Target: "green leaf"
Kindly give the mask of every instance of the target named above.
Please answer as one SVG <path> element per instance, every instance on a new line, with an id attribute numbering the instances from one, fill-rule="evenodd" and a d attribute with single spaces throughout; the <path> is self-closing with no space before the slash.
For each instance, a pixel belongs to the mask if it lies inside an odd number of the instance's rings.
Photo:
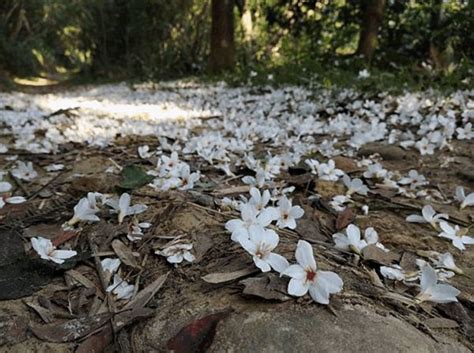
<path id="1" fill-rule="evenodd" d="M 141 187 L 151 182 L 155 178 L 152 176 L 147 174 L 141 167 L 134 165 L 128 165 L 123 168 L 121 175 L 121 181 L 119 186 L 124 189 L 136 189 Z"/>

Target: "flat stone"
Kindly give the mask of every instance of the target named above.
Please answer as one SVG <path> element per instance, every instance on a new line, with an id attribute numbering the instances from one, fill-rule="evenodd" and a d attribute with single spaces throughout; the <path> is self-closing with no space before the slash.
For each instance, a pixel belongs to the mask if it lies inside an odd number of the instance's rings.
<path id="1" fill-rule="evenodd" d="M 337 317 L 320 307 L 313 310 L 303 311 L 252 311 L 232 314 L 218 325 L 215 338 L 208 352 L 229 352 L 290 353 L 294 352 L 305 353 L 341 353 L 346 352 L 359 353 L 407 353 L 470 352 L 467 348 L 453 341 L 448 343 L 438 343 L 409 324 L 390 316 L 381 316 L 372 312 L 360 309 L 342 310 L 337 312 Z"/>
<path id="2" fill-rule="evenodd" d="M 377 144 L 371 143 L 361 147 L 358 153 L 361 156 L 367 157 L 376 153 L 377 153 L 385 160 L 400 160 L 404 159 L 408 156 L 408 152 L 404 150 L 400 147 L 395 145 Z"/>

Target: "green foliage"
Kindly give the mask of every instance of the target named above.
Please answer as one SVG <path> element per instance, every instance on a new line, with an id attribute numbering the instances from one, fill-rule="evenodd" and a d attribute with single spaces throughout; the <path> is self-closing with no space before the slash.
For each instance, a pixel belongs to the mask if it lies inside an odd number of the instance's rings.
<path id="1" fill-rule="evenodd" d="M 119 186 L 124 189 L 128 189 L 131 190 L 139 188 L 151 182 L 155 178 L 152 176 L 147 174 L 141 167 L 134 165 L 128 165 L 123 168 L 121 175 L 121 181 Z"/>
<path id="2" fill-rule="evenodd" d="M 210 0 L 1 0 L 0 5 L 0 72 L 5 71 L 20 76 L 81 73 L 80 78 L 104 79 L 130 77 L 145 79 L 160 79 L 205 73 L 209 50 Z M 252 20 L 250 32 L 241 19 L 243 9 L 235 10 L 237 61 L 235 73 L 226 76 L 233 82 L 248 80 L 249 71 L 256 71 L 260 79 L 272 72 L 275 83 L 282 81 L 304 83 L 313 80 L 325 85 L 342 85 L 361 84 L 354 76 L 366 66 L 356 55 L 360 26 L 362 0 L 247 0 L 245 10 Z M 400 88 L 406 83 L 422 87 L 427 83 L 460 85 L 474 59 L 474 1 L 452 0 L 388 1 L 379 35 L 379 42 L 370 72 L 383 72 L 383 84 L 392 82 Z M 433 62 L 431 51 L 434 47 L 438 53 L 437 62 Z M 367 89 L 375 86 L 372 82 Z"/>

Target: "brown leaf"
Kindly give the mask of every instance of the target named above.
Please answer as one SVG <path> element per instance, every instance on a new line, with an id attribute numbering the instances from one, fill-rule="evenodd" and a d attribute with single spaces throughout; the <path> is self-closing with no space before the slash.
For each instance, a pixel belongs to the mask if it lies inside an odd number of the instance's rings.
<path id="1" fill-rule="evenodd" d="M 12 316 L 0 316 L 0 347 L 9 344 L 13 344 L 18 343 L 24 341 L 27 337 L 28 321 L 26 318 L 19 316 Z"/>
<path id="2" fill-rule="evenodd" d="M 102 330 L 96 334 L 89 337 L 80 344 L 74 353 L 100 353 L 104 351 L 108 345 L 113 342 L 113 333 L 110 325 L 106 325 L 103 330 Z"/>
<path id="3" fill-rule="evenodd" d="M 318 220 L 312 220 L 304 217 L 299 220 L 297 225 L 296 232 L 301 235 L 304 239 L 309 240 L 327 241 L 327 239 L 321 231 L 321 226 Z"/>
<path id="4" fill-rule="evenodd" d="M 161 276 L 138 293 L 133 300 L 128 303 L 124 308 L 124 310 L 140 307 L 141 308 L 145 307 L 146 305 L 154 296 L 163 285 L 168 277 L 168 273 Z"/>
<path id="5" fill-rule="evenodd" d="M 236 271 L 231 272 L 219 273 L 213 273 L 203 276 L 202 278 L 205 282 L 209 283 L 216 284 L 233 281 L 257 272 L 258 270 L 254 268 L 250 269 L 244 269 Z"/>
<path id="6" fill-rule="evenodd" d="M 374 245 L 367 245 L 362 251 L 363 259 L 367 261 L 372 261 L 384 265 L 389 265 L 398 260 L 399 256 L 392 252 L 386 252 L 379 248 Z"/>
<path id="7" fill-rule="evenodd" d="M 250 278 L 244 279 L 238 283 L 245 286 L 243 294 L 252 296 L 256 296 L 268 300 L 286 301 L 292 298 L 288 297 L 290 296 L 285 295 L 287 285 L 287 281 L 274 274 L 269 273 L 264 275 L 260 277 Z"/>
<path id="8" fill-rule="evenodd" d="M 51 311 L 44 307 L 36 303 L 32 300 L 25 300 L 25 304 L 35 311 L 41 318 L 45 323 L 52 323 L 53 321 L 53 314 Z"/>
<path id="9" fill-rule="evenodd" d="M 31 331 L 40 339 L 49 342 L 68 342 L 80 339 L 86 336 L 100 328 L 107 323 L 111 316 L 112 315 L 108 313 L 85 317 L 74 319 L 62 322 L 38 326 L 30 326 Z"/>
<path id="10" fill-rule="evenodd" d="M 215 313 L 194 321 L 190 324 L 180 330 L 177 335 L 170 339 L 167 344 L 167 348 L 175 353 L 205 353 L 210 346 L 215 335 L 217 324 L 223 319 L 227 317 L 230 313 L 230 311 L 224 311 L 226 312 Z"/>
<path id="11" fill-rule="evenodd" d="M 354 221 L 355 217 L 355 213 L 353 209 L 350 207 L 346 207 L 338 216 L 335 223 L 336 228 L 337 232 L 345 228 Z"/>
<path id="12" fill-rule="evenodd" d="M 70 277 L 70 279 L 71 279 L 83 285 L 84 287 L 89 288 L 96 288 L 96 285 L 90 280 L 79 272 L 75 270 L 70 270 L 65 273 L 65 276 Z"/>
<path id="13" fill-rule="evenodd" d="M 130 249 L 121 241 L 117 239 L 113 241 L 111 245 L 114 251 L 120 259 L 122 262 L 131 267 L 136 268 L 140 268 L 140 266 L 137 261 L 136 257 L 135 257 Z"/>

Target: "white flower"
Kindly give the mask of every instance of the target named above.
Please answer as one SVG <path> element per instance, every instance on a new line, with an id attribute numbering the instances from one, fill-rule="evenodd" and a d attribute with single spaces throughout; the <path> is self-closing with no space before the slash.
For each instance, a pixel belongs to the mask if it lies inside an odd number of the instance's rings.
<path id="1" fill-rule="evenodd" d="M 250 190 L 251 199 L 250 197 L 249 204 L 250 204 L 256 208 L 257 212 L 259 212 L 264 209 L 270 200 L 271 195 L 270 194 L 269 190 L 265 190 L 262 194 L 257 188 L 253 187 Z"/>
<path id="2" fill-rule="evenodd" d="M 171 245 L 160 251 L 158 250 L 154 252 L 157 254 L 166 257 L 168 262 L 174 264 L 180 263 L 185 260 L 192 263 L 195 259 L 194 255 L 189 251 L 193 249 L 193 244 L 176 243 L 178 244 Z"/>
<path id="3" fill-rule="evenodd" d="M 0 193 L 4 193 L 8 192 L 12 189 L 12 185 L 10 183 L 2 181 L 0 181 Z"/>
<path id="4" fill-rule="evenodd" d="M 179 187 L 180 190 L 186 190 L 193 189 L 194 185 L 195 182 L 199 180 L 200 176 L 199 172 L 194 173 L 190 173 L 190 168 L 188 164 L 182 166 L 180 170 L 179 176 L 180 180 Z"/>
<path id="5" fill-rule="evenodd" d="M 430 143 L 430 142 L 427 138 L 423 137 L 423 138 L 415 143 L 415 146 L 419 151 L 421 155 L 427 155 L 425 154 L 432 155 L 434 152 L 435 145 Z"/>
<path id="6" fill-rule="evenodd" d="M 106 258 L 101 261 L 101 264 L 103 271 L 106 271 L 110 273 L 110 274 L 114 274 L 118 269 L 121 263 L 120 259 L 116 258 L 117 259 L 110 258 Z"/>
<path id="7" fill-rule="evenodd" d="M 91 203 L 92 198 L 88 197 L 86 198 L 82 198 L 74 208 L 74 214 L 72 218 L 67 222 L 71 226 L 81 221 L 89 221 L 93 222 L 100 221 L 99 217 L 95 215 L 99 211 L 95 204 L 95 200 Z"/>
<path id="8" fill-rule="evenodd" d="M 434 264 L 436 268 L 440 268 L 450 270 L 458 274 L 463 274 L 463 272 L 460 268 L 455 265 L 454 259 L 451 253 L 447 252 L 445 253 L 440 255 L 438 259 Z"/>
<path id="9" fill-rule="evenodd" d="M 469 140 L 474 138 L 474 131 L 472 128 L 472 123 L 468 123 L 463 127 L 465 128 L 460 127 L 456 129 L 457 134 L 457 138 L 461 140 L 465 139 Z"/>
<path id="10" fill-rule="evenodd" d="M 267 230 L 262 227 L 253 225 L 249 229 L 249 239 L 245 238 L 241 239 L 240 243 L 244 249 L 252 255 L 256 266 L 264 272 L 268 272 L 272 269 L 281 273 L 289 266 L 288 261 L 282 256 L 271 252 L 277 247 L 279 240 L 278 234 L 271 230 Z"/>
<path id="11" fill-rule="evenodd" d="M 147 159 L 153 156 L 153 152 L 150 152 L 150 148 L 148 145 L 138 146 L 138 153 L 139 157 L 143 159 Z"/>
<path id="12" fill-rule="evenodd" d="M 131 298 L 132 298 L 134 291 L 134 285 L 129 284 L 124 280 L 121 278 L 119 274 L 115 274 L 113 278 L 113 283 L 108 287 L 107 287 L 106 291 L 110 293 L 110 292 L 114 294 L 118 300 L 127 300 Z"/>
<path id="13" fill-rule="evenodd" d="M 456 224 L 454 228 L 446 222 L 440 222 L 440 227 L 443 231 L 438 236 L 452 240 L 452 245 L 461 250 L 465 250 L 464 244 L 474 244 L 474 238 L 468 235 L 467 234 L 467 229 L 462 229 Z"/>
<path id="14" fill-rule="evenodd" d="M 384 247 L 379 241 L 378 233 L 376 231 L 373 227 L 367 227 L 364 233 L 364 238 L 367 243 L 367 245 L 374 245 L 379 248 L 386 252 L 390 251 Z"/>
<path id="15" fill-rule="evenodd" d="M 369 211 L 369 206 L 367 205 L 363 205 L 361 208 L 364 214 L 364 215 L 368 215 Z"/>
<path id="16" fill-rule="evenodd" d="M 265 170 L 261 168 L 258 168 L 256 172 L 256 176 L 255 177 L 251 176 L 245 176 L 241 179 L 245 184 L 254 186 L 255 187 L 262 188 L 265 184 L 266 177 L 265 176 Z"/>
<path id="17" fill-rule="evenodd" d="M 295 256 L 298 263 L 288 267 L 282 274 L 291 277 L 288 287 L 288 294 L 295 296 L 304 296 L 308 291 L 313 300 L 321 304 L 329 304 L 329 295 L 342 291 L 343 281 L 336 273 L 328 271 L 318 271 L 316 262 L 313 254 L 313 250 L 310 244 L 303 240 L 299 240 L 297 246 Z"/>
<path id="18" fill-rule="evenodd" d="M 45 167 L 45 169 L 46 171 L 51 172 L 59 171 L 63 169 L 64 169 L 64 164 L 51 164 Z"/>
<path id="19" fill-rule="evenodd" d="M 311 173 L 316 175 L 318 174 L 318 170 L 320 163 L 319 161 L 312 159 L 306 159 L 305 162 L 310 168 L 311 169 Z"/>
<path id="20" fill-rule="evenodd" d="M 294 229 L 296 228 L 296 219 L 301 218 L 304 214 L 304 210 L 299 206 L 292 206 L 292 202 L 285 196 L 280 199 L 280 200 L 276 209 L 277 213 L 277 226 L 281 228 L 285 228 Z"/>
<path id="21" fill-rule="evenodd" d="M 144 212 L 147 208 L 147 206 L 143 204 L 138 204 L 131 206 L 131 196 L 127 193 L 123 193 L 119 200 L 115 199 L 107 200 L 106 204 L 113 208 L 118 214 L 118 221 L 120 225 L 126 216 L 137 214 Z"/>
<path id="22" fill-rule="evenodd" d="M 370 74 L 368 70 L 367 69 L 363 69 L 358 72 L 358 79 L 365 79 L 370 77 Z"/>
<path id="23" fill-rule="evenodd" d="M 328 163 L 321 163 L 318 168 L 318 174 L 320 179 L 330 181 L 337 181 L 340 177 L 344 175 L 343 171 L 335 167 L 335 163 L 333 160 L 329 160 Z"/>
<path id="24" fill-rule="evenodd" d="M 438 280 L 437 275 L 433 268 L 429 265 L 424 265 L 421 270 L 421 279 L 420 281 L 421 289 L 420 293 L 416 296 L 415 301 L 420 302 L 429 301 L 437 303 L 443 303 L 456 302 L 458 301 L 456 297 L 460 294 L 459 290 L 452 286 L 447 284 L 438 284 L 437 282 Z"/>
<path id="25" fill-rule="evenodd" d="M 11 205 L 17 205 L 21 203 L 26 202 L 26 199 L 22 196 L 14 196 L 10 197 L 6 197 L 5 199 L 2 199 L 0 196 L 0 199 L 7 203 L 8 203 Z M 0 207 L 1 209 L 3 206 Z"/>
<path id="26" fill-rule="evenodd" d="M 130 241 L 135 242 L 133 241 L 141 240 L 144 234 L 142 229 L 147 229 L 151 227 L 151 224 L 147 222 L 137 223 L 139 222 L 135 219 L 134 218 L 132 222 L 129 226 L 127 237 Z"/>
<path id="27" fill-rule="evenodd" d="M 474 205 L 474 192 L 466 196 L 465 193 L 464 188 L 460 186 L 459 185 L 456 189 L 455 196 L 456 200 L 460 202 L 460 208 L 461 210 L 465 208 L 465 207 L 472 206 Z"/>
<path id="28" fill-rule="evenodd" d="M 399 184 L 404 185 L 410 185 L 410 189 L 414 189 L 418 187 L 421 186 L 428 184 L 428 182 L 424 176 L 420 174 L 415 170 L 410 170 L 407 177 L 405 177 L 398 181 Z"/>
<path id="29" fill-rule="evenodd" d="M 445 219 L 449 219 L 449 215 L 445 214 L 437 214 L 431 205 L 425 205 L 422 210 L 422 216 L 418 215 L 411 215 L 407 216 L 406 220 L 407 222 L 416 223 L 429 223 L 436 231 L 438 228 L 437 223 L 439 223 L 443 218 Z"/>
<path id="30" fill-rule="evenodd" d="M 360 254 L 363 248 L 364 248 L 368 245 L 366 241 L 361 239 L 360 229 L 356 226 L 352 224 L 349 224 L 346 229 L 346 234 L 341 233 L 337 233 L 333 235 L 333 239 L 335 242 L 335 247 L 341 250 L 347 251 L 351 251 L 357 254 Z"/>
<path id="31" fill-rule="evenodd" d="M 349 196 L 343 195 L 335 195 L 329 203 L 330 206 L 335 210 L 339 212 L 343 211 L 345 208 L 344 204 L 349 202 L 351 200 Z"/>
<path id="32" fill-rule="evenodd" d="M 249 238 L 248 229 L 253 225 L 259 225 L 265 227 L 269 225 L 276 217 L 276 211 L 271 208 L 267 208 L 258 213 L 254 206 L 250 204 L 241 204 L 240 208 L 241 214 L 241 219 L 235 219 L 231 220 L 226 223 L 225 228 L 232 233 L 231 238 L 234 241 L 239 241 L 244 238 Z"/>
<path id="33" fill-rule="evenodd" d="M 54 262 L 58 264 L 62 264 L 65 260 L 77 255 L 77 252 L 72 250 L 56 250 L 56 247 L 52 244 L 51 240 L 41 237 L 31 238 L 31 243 L 33 248 L 38 254 L 42 259 L 49 260 Z"/>
<path id="34" fill-rule="evenodd" d="M 374 163 L 374 164 L 369 165 L 367 171 L 364 172 L 363 175 L 366 178 L 371 178 L 382 179 L 388 176 L 388 171 L 382 167 L 382 165 L 378 163 Z"/>
<path id="35" fill-rule="evenodd" d="M 345 185 L 348 189 L 346 193 L 346 195 L 352 195 L 353 193 L 357 193 L 361 195 L 367 196 L 368 191 L 369 191 L 368 187 L 364 185 L 361 179 L 355 178 L 351 180 L 351 179 L 348 175 L 344 175 L 342 179 Z"/>
<path id="36" fill-rule="evenodd" d="M 12 175 L 17 178 L 22 180 L 29 181 L 30 181 L 37 177 L 38 173 L 34 170 L 32 162 L 29 162 L 25 163 L 21 161 L 17 161 L 17 166 L 15 169 L 11 170 Z"/>
<path id="37" fill-rule="evenodd" d="M 381 266 L 380 268 L 380 272 L 383 277 L 393 280 L 400 281 L 404 281 L 405 279 L 405 273 L 403 269 L 399 266 L 398 265 L 394 265 L 390 267 L 386 266 Z"/>

